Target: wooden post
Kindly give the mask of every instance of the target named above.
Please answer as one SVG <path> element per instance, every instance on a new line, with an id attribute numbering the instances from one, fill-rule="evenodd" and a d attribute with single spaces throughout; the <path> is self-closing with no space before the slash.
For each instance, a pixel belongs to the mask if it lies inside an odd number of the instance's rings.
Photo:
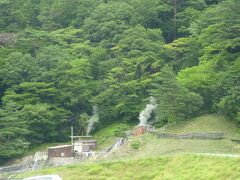
<path id="1" fill-rule="evenodd" d="M 73 126 L 71 126 L 71 143 L 73 146 Z"/>
<path id="2" fill-rule="evenodd" d="M 73 126 L 71 126 L 71 137 L 72 151 L 72 157 L 74 153 L 74 148 L 73 135 Z"/>

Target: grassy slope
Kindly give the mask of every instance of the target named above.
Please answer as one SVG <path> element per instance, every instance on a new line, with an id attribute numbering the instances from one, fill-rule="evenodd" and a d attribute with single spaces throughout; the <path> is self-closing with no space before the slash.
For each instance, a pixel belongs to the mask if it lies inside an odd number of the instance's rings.
<path id="1" fill-rule="evenodd" d="M 137 137 L 133 137 L 129 138 L 128 142 L 123 146 L 116 152 L 109 157 L 114 159 L 117 158 L 138 158 L 151 156 L 170 155 L 174 155 L 180 153 L 223 153 L 240 154 L 240 145 L 235 143 L 230 140 L 232 138 L 240 138 L 239 132 L 240 132 L 238 127 L 235 123 L 228 120 L 221 116 L 213 115 L 205 115 L 186 122 L 175 124 L 162 128 L 157 131 L 164 132 L 178 133 L 193 132 L 223 132 L 226 138 L 222 140 L 199 140 L 195 139 L 191 140 L 183 139 L 159 139 L 153 134 L 148 134 L 143 136 Z M 132 144 L 138 144 L 139 148 L 138 150 L 132 148 Z"/>
<path id="2" fill-rule="evenodd" d="M 223 132 L 226 138 L 235 137 L 239 137 L 240 133 L 240 130 L 237 124 L 227 119 L 222 116 L 216 115 L 204 115 L 186 122 L 181 122 L 177 124 L 171 125 L 165 128 L 163 128 L 159 131 L 165 132 L 163 131 L 170 132 L 180 133 L 191 132 Z"/>
<path id="3" fill-rule="evenodd" d="M 45 174 L 58 174 L 63 177 L 64 180 L 93 179 L 164 179 L 240 179 L 240 158 L 213 157 L 207 156 L 195 155 L 191 153 L 227 153 L 240 154 L 240 146 L 230 141 L 230 137 L 239 138 L 239 129 L 235 123 L 228 120 L 221 116 L 215 115 L 205 115 L 186 122 L 171 125 L 160 129 L 159 132 L 171 132 L 175 133 L 194 132 L 223 132 L 227 138 L 223 140 L 197 140 L 161 139 L 157 139 L 154 134 L 147 134 L 143 136 L 129 138 L 128 142 L 117 151 L 104 160 L 101 160 L 97 163 L 85 163 L 62 167 L 49 169 L 41 171 L 37 171 L 27 175 L 27 176 Z M 114 124 L 100 131 L 94 135 L 100 142 L 101 148 L 112 143 L 115 139 L 114 135 L 115 131 L 122 124 Z M 132 144 L 138 144 L 139 149 L 134 149 Z"/>
<path id="4" fill-rule="evenodd" d="M 31 173 L 24 176 L 30 176 L 44 174 L 58 174 L 65 180 L 77 180 L 82 179 L 87 180 L 94 179 L 98 180 L 105 179 L 110 180 L 127 179 L 125 180 L 139 179 L 143 180 L 154 179 L 158 180 L 161 179 L 173 179 L 178 180 L 187 179 L 211 179 L 226 180 L 224 179 L 234 180 L 240 178 L 240 158 L 209 157 L 205 156 L 189 155 L 179 155 L 170 157 L 171 156 L 152 158 L 140 159 L 121 161 L 110 162 L 90 163 L 78 165 L 74 165 L 49 169 Z"/>
<path id="5" fill-rule="evenodd" d="M 128 124 L 117 122 L 116 122 L 102 129 L 94 134 L 93 137 L 95 139 L 98 141 L 98 149 L 103 149 L 112 145 L 115 141 L 117 137 L 115 135 L 116 130 L 118 130 L 120 128 L 124 128 L 128 130 L 130 130 L 134 127 L 133 126 Z"/>

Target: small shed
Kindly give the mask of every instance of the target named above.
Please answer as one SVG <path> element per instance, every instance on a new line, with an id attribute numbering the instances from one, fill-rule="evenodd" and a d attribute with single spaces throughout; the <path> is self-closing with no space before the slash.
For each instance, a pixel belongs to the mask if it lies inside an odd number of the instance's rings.
<path id="1" fill-rule="evenodd" d="M 138 126 L 133 130 L 132 134 L 135 136 L 143 135 L 146 131 L 147 130 L 145 126 Z"/>
<path id="2" fill-rule="evenodd" d="M 73 146 L 71 145 L 60 145 L 62 146 L 48 147 L 48 156 L 49 158 L 54 157 L 72 157 L 73 154 L 72 151 Z"/>
<path id="3" fill-rule="evenodd" d="M 96 150 L 97 146 L 97 141 L 95 140 L 77 140 L 79 141 L 75 141 L 74 144 L 74 152 L 79 152 L 79 153 L 92 151 Z"/>

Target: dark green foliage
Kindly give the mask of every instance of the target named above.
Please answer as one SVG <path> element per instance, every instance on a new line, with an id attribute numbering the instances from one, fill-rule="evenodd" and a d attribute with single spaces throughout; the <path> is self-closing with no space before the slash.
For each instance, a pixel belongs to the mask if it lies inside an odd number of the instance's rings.
<path id="1" fill-rule="evenodd" d="M 196 93 L 190 92 L 182 87 L 181 86 L 177 81 L 174 73 L 170 67 L 168 66 L 164 66 L 166 67 L 163 67 L 160 73 L 156 75 L 155 79 L 153 81 L 151 91 L 152 96 L 154 96 L 157 100 L 158 104 L 157 115 L 157 125 L 164 125 L 164 124 L 176 122 L 181 120 L 185 120 L 190 118 L 196 116 L 200 109 L 202 105 L 202 97 Z"/>
<path id="2" fill-rule="evenodd" d="M 239 65 L 240 37 L 240 0 L 234 0 L 123 0 L 0 0 L 0 128 L 0 161 L 23 154 L 29 145 L 37 143 L 68 140 L 71 125 L 77 134 L 85 135 L 89 117 L 92 115 L 92 106 L 97 105 L 99 109 L 99 121 L 96 130 L 112 122 L 121 121 L 132 123 L 137 122 L 139 113 L 146 105 L 146 101 L 151 95 L 156 98 L 158 106 L 157 110 L 154 114 L 155 125 L 160 126 L 168 123 L 186 120 L 205 112 L 218 112 L 240 122 L 239 92 L 240 72 Z M 124 136 L 124 127 L 120 127 L 115 136 Z M 10 43 L 6 42 L 6 34 L 13 36 Z"/>
<path id="3" fill-rule="evenodd" d="M 0 3 L 0 27 L 4 29 L 6 28 L 11 31 L 17 31 L 17 30 L 26 28 L 28 26 L 36 27 L 40 25 L 38 19 L 37 21 L 37 16 L 39 13 L 39 4 L 40 0 L 2 0 Z"/>
<path id="4" fill-rule="evenodd" d="M 12 102 L 8 102 L 1 110 L 0 108 L 0 119 L 1 117 L 0 126 L 1 128 L 0 137 L 4 143 L 4 141 L 11 141 L 11 139 L 12 139 L 23 136 L 29 133 L 30 132 L 26 129 L 27 127 L 27 121 L 19 118 L 21 115 L 21 110 L 19 106 Z"/>
<path id="5" fill-rule="evenodd" d="M 220 101 L 218 104 L 218 106 L 223 113 L 234 119 L 235 118 L 238 122 L 240 119 L 239 120 L 240 116 L 240 59 L 238 58 L 233 65 L 228 68 L 228 71 L 226 71 L 223 79 L 222 80 L 221 85 L 225 85 L 221 87 L 223 88 L 222 89 L 223 97 L 221 97 Z"/>
<path id="6" fill-rule="evenodd" d="M 63 131 L 62 130 L 67 119 L 69 114 L 66 110 L 46 104 L 37 104 L 35 105 L 25 105 L 23 109 L 21 110 L 21 114 L 20 118 L 25 120 L 26 121 L 27 121 L 29 131 L 30 131 L 29 135 L 27 139 L 31 142 L 34 143 L 47 142 L 60 141 L 67 140 L 67 134 Z"/>
<path id="7" fill-rule="evenodd" d="M 126 138 L 127 136 L 127 131 L 129 128 L 127 125 L 123 124 L 122 125 L 118 125 L 118 126 L 114 132 L 114 135 L 117 137 L 122 137 Z"/>
<path id="8" fill-rule="evenodd" d="M 240 2 L 235 0 L 229 0 L 207 10 L 196 22 L 192 24 L 191 30 L 194 36 L 198 38 L 196 41 L 202 47 L 202 55 L 199 57 L 200 61 L 199 65 L 194 67 L 181 70 L 178 79 L 186 87 L 196 92 L 200 93 L 203 97 L 205 106 L 208 111 L 216 111 L 219 106 L 221 110 L 232 117 L 236 117 L 239 101 L 239 95 L 235 93 L 238 89 L 239 75 L 239 51 L 238 49 L 240 44 L 239 37 L 240 32 L 239 30 L 240 24 L 239 20 L 240 16 L 239 6 L 240 8 Z"/>
<path id="9" fill-rule="evenodd" d="M 6 60 L 5 64 L 3 66 L 0 70 L 0 75 L 2 78 L 2 83 L 7 86 L 11 86 L 15 84 L 17 84 L 28 81 L 35 76 L 36 70 L 36 63 L 34 59 L 28 54 L 23 54 L 19 52 L 14 53 L 10 54 Z"/>
<path id="10" fill-rule="evenodd" d="M 19 155 L 22 155 L 27 150 L 30 143 L 25 140 L 25 138 L 30 133 L 28 129 L 27 120 L 23 119 L 20 118 L 21 114 L 21 108 L 13 102 L 8 102 L 10 103 L 5 104 L 3 108 L 1 109 L 0 110 L 0 145 L 0 163 L 7 159 L 15 157 Z"/>
<path id="11" fill-rule="evenodd" d="M 139 150 L 141 146 L 141 142 L 138 140 L 134 141 L 131 145 L 132 149 L 137 150 Z"/>
<path id="12" fill-rule="evenodd" d="M 81 114 L 75 118 L 75 124 L 74 128 L 75 128 L 74 130 L 77 135 L 85 135 L 87 131 L 88 121 L 90 118 L 90 116 L 88 114 L 84 113 L 82 114 Z"/>
<path id="13" fill-rule="evenodd" d="M 16 139 L 12 139 L 11 141 L 1 143 L 0 150 L 1 154 L 0 155 L 0 163 L 4 163 L 4 161 L 8 160 L 8 159 L 17 157 L 22 155 L 28 151 L 28 148 L 30 143 L 23 139 L 17 138 Z"/>

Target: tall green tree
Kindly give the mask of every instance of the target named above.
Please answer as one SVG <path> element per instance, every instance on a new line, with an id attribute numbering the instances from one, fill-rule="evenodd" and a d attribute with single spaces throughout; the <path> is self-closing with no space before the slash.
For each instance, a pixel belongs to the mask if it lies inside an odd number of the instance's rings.
<path id="1" fill-rule="evenodd" d="M 36 61 L 28 54 L 24 54 L 17 52 L 10 54 L 6 60 L 5 64 L 3 66 L 1 70 L 0 68 L 0 75 L 2 78 L 2 82 L 5 86 L 9 87 L 15 85 L 15 84 L 19 84 L 26 81 L 31 81 L 31 80 L 36 74 Z"/>
<path id="2" fill-rule="evenodd" d="M 28 141 L 32 142 L 33 144 L 45 142 L 63 141 L 68 139 L 68 137 L 66 133 L 68 132 L 71 125 L 71 124 L 66 123 L 69 116 L 69 112 L 61 108 L 47 104 L 43 104 L 37 103 L 39 104 L 31 105 L 25 105 L 21 111 L 21 116 L 18 118 L 26 120 L 28 125 L 29 136 L 27 137 Z"/>
<path id="3" fill-rule="evenodd" d="M 190 92 L 182 87 L 181 86 L 177 81 L 176 76 L 172 70 L 169 66 L 164 66 L 161 71 L 160 73 L 155 75 L 155 79 L 153 80 L 151 92 L 152 96 L 156 98 L 157 100 L 158 107 L 157 112 L 157 120 L 158 120 L 157 124 L 160 125 L 164 125 L 164 124 L 176 122 L 181 120 L 185 120 L 199 113 L 200 108 L 202 104 L 202 99 L 200 95 L 193 93 Z"/>
<path id="4" fill-rule="evenodd" d="M 0 163 L 1 163 L 10 158 L 13 158 L 17 156 L 21 155 L 27 151 L 30 143 L 27 141 L 25 137 L 30 133 L 28 129 L 27 121 L 24 119 L 20 119 L 21 113 L 21 109 L 17 104 L 13 102 L 8 102 L 10 103 L 5 104 L 3 108 L 0 109 Z"/>

